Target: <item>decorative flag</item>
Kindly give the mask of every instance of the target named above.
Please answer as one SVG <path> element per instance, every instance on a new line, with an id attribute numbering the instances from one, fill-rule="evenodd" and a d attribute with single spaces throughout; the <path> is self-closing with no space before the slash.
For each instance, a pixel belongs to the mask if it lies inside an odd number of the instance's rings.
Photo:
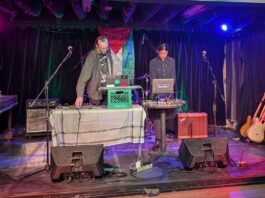
<path id="1" fill-rule="evenodd" d="M 130 84 L 134 84 L 135 68 L 135 59 L 134 50 L 133 37 L 133 33 L 130 28 L 98 28 L 99 33 L 107 37 L 109 41 L 109 46 L 111 50 L 111 54 L 113 62 L 113 74 L 116 75 L 128 75 L 129 80 Z"/>

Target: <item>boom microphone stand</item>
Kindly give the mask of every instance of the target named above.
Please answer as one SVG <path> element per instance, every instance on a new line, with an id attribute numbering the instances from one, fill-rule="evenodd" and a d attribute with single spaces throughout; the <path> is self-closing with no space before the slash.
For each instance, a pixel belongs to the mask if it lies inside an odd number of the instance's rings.
<path id="1" fill-rule="evenodd" d="M 225 100 L 220 88 L 218 84 L 214 73 L 206 54 L 208 53 L 206 51 L 202 51 L 203 61 L 206 63 L 209 70 L 211 74 L 213 80 L 212 81 L 213 86 L 214 90 L 214 96 L 213 105 L 212 109 L 213 107 L 214 123 L 214 131 L 216 136 L 217 134 L 217 125 L 216 120 L 217 104 L 217 87 L 219 92 L 219 93 L 224 103 L 225 101 Z"/>
<path id="2" fill-rule="evenodd" d="M 65 61 L 69 59 L 72 54 L 72 46 L 68 46 L 68 52 L 64 59 L 63 59 L 57 67 L 53 74 L 45 81 L 45 84 L 43 88 L 38 95 L 30 105 L 30 107 L 34 107 L 35 102 L 36 102 L 44 91 L 45 91 L 46 109 L 46 147 L 46 164 L 44 168 L 44 169 L 38 171 L 25 176 L 21 179 L 23 179 L 30 176 L 44 171 L 48 169 L 48 170 L 50 169 L 49 162 L 49 120 L 50 112 L 48 98 L 49 100 L 48 93 L 48 87 L 51 81 L 57 73 Z"/>

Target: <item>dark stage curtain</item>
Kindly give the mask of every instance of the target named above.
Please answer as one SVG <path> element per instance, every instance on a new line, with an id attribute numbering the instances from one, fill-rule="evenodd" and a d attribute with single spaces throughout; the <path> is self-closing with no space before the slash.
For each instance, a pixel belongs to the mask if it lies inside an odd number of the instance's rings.
<path id="1" fill-rule="evenodd" d="M 265 50 L 265 31 L 255 33 L 241 36 L 234 39 L 226 43 L 226 60 L 227 64 L 226 69 L 226 92 L 227 106 L 226 110 L 227 118 L 238 121 L 238 128 L 244 123 L 246 118 L 248 114 L 253 116 L 254 113 L 265 91 L 265 58 L 264 54 Z"/>
<path id="2" fill-rule="evenodd" d="M 67 46 L 73 46 L 73 54 L 63 65 L 49 86 L 49 98 L 58 98 L 61 103 L 70 103 L 72 104 L 76 96 L 75 92 L 75 88 L 81 68 L 81 62 L 82 56 L 86 54 L 93 46 L 97 33 L 96 31 L 75 31 L 75 30 L 60 32 L 49 31 L 45 30 L 28 28 L 26 29 L 12 28 L 0 33 L 0 65 L 2 65 L 2 69 L 0 72 L 0 89 L 4 95 L 18 95 L 19 106 L 14 109 L 14 122 L 21 124 L 25 124 L 25 105 L 26 99 L 34 99 L 41 90 L 44 85 L 44 83 L 53 72 L 66 55 L 68 53 Z M 45 98 L 43 93 L 40 98 Z"/>
<path id="3" fill-rule="evenodd" d="M 16 108 L 15 119 L 19 124 L 25 124 L 25 100 L 31 98 L 35 98 L 44 85 L 44 81 L 51 75 L 57 66 L 67 53 L 67 46 L 71 45 L 74 48 L 72 57 L 64 64 L 59 72 L 53 80 L 49 88 L 49 98 L 59 98 L 60 102 L 73 104 L 76 96 L 75 92 L 75 88 L 81 67 L 79 63 L 82 56 L 90 50 L 93 46 L 95 38 L 99 33 L 96 31 L 89 31 L 75 30 L 59 32 L 55 32 L 46 30 L 29 28 L 25 29 L 12 28 L 1 33 L 0 44 L 0 64 L 3 68 L 0 72 L 0 88 L 5 95 L 17 94 L 19 98 L 19 106 Z M 148 65 L 151 58 L 156 55 L 153 46 L 157 47 L 159 43 L 164 42 L 168 43 L 170 47 L 169 55 L 176 59 L 176 70 L 177 80 L 176 85 L 178 98 L 187 100 L 186 110 L 196 112 L 207 112 L 211 123 L 214 114 L 212 114 L 213 92 L 212 78 L 206 64 L 202 61 L 202 51 L 206 50 L 208 54 L 208 58 L 221 88 L 223 90 L 222 74 L 224 55 L 224 39 L 219 36 L 200 33 L 181 33 L 162 31 L 152 31 L 148 32 L 140 31 L 134 31 L 134 36 L 136 68 L 135 73 L 136 77 L 149 73 Z M 224 124 L 224 105 L 218 94 L 217 119 L 219 124 Z M 144 81 L 137 80 L 135 82 L 144 86 Z M 144 33 L 146 38 L 142 43 Z"/>

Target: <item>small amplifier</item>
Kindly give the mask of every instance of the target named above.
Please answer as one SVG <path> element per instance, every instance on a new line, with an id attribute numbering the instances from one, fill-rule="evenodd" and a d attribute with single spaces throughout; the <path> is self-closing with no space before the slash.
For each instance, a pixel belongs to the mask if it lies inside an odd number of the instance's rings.
<path id="1" fill-rule="evenodd" d="M 29 99 L 27 100 L 26 101 L 26 107 L 27 109 L 32 108 L 45 108 L 46 106 L 46 99 L 40 99 L 36 100 L 34 104 L 33 105 L 34 99 Z M 56 107 L 58 104 L 58 99 L 56 98 L 52 99 L 48 99 L 48 106 L 51 107 Z"/>
<path id="2" fill-rule="evenodd" d="M 45 132 L 47 131 L 47 120 L 46 122 L 48 111 L 47 113 L 46 106 L 46 99 L 40 99 L 36 100 L 34 104 L 33 103 L 34 99 L 28 99 L 26 102 L 26 134 L 29 136 L 33 135 L 33 134 Z M 48 104 L 49 108 L 54 109 L 58 104 L 58 99 L 48 99 Z M 48 122 L 48 131 L 51 131 L 52 129 L 51 125 Z"/>
<path id="3" fill-rule="evenodd" d="M 44 108 L 34 108 L 36 109 L 31 108 L 26 110 L 26 135 L 29 136 L 30 136 L 37 133 L 42 133 L 47 131 L 47 110 Z M 48 123 L 48 131 L 51 131 L 52 129 L 52 128 L 49 122 Z M 44 133 L 43 135 L 45 135 Z"/>
<path id="4" fill-rule="evenodd" d="M 201 112 L 196 112 L 192 113 L 177 113 L 177 131 L 178 139 L 193 138 L 207 138 L 208 136 L 208 117 L 207 113 Z"/>

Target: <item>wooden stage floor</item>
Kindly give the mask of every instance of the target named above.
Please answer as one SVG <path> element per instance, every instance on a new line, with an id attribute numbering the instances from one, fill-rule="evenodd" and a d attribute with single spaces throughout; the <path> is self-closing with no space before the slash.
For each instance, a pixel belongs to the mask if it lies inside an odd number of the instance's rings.
<path id="1" fill-rule="evenodd" d="M 18 131 L 13 141 L 0 142 L 0 196 L 5 197 L 113 197 L 122 196 L 139 195 L 144 193 L 150 196 L 163 192 L 181 191 L 238 185 L 255 184 L 265 183 L 265 145 L 253 143 L 248 144 L 239 140 L 237 132 L 219 127 L 216 137 L 228 137 L 229 155 L 230 157 L 229 164 L 226 168 L 210 167 L 203 167 L 191 170 L 185 170 L 178 156 L 178 150 L 181 142 L 171 136 L 167 138 L 167 150 L 171 153 L 175 154 L 175 157 L 162 157 L 152 162 L 153 168 L 138 172 L 131 172 L 130 167 L 137 161 L 138 153 L 138 144 L 125 144 L 107 147 L 105 148 L 104 157 L 104 162 L 111 167 L 104 166 L 106 173 L 102 177 L 98 178 L 89 177 L 85 175 L 81 178 L 67 178 L 60 182 L 52 182 L 50 176 L 49 171 L 36 172 L 45 168 L 46 160 L 46 146 L 45 137 L 32 137 L 30 140 Z M 143 160 L 147 162 L 150 158 L 150 150 L 154 142 L 154 138 L 152 133 L 147 133 L 142 149 Z"/>

